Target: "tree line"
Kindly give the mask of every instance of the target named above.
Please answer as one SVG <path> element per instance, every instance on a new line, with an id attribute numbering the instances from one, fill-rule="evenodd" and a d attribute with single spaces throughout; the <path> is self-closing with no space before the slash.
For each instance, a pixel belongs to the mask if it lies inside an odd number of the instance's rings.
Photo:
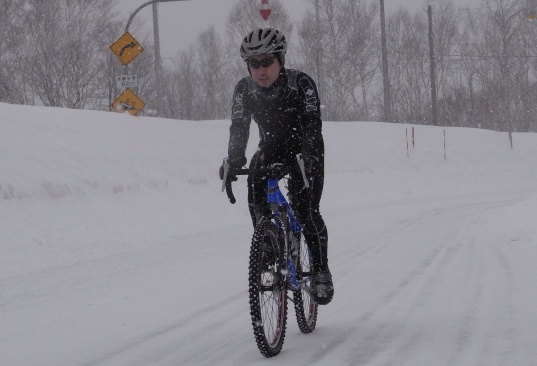
<path id="1" fill-rule="evenodd" d="M 375 0 L 319 0 L 319 23 L 317 23 L 314 2 L 298 23 L 292 22 L 281 0 L 271 0 L 272 14 L 267 22 L 259 16 L 259 1 L 240 0 L 230 9 L 225 31 L 220 31 L 210 26 L 172 59 L 163 63 L 164 83 L 164 117 L 193 120 L 226 119 L 230 117 L 231 98 L 235 83 L 248 73 L 238 51 L 242 37 L 252 29 L 262 26 L 277 27 L 291 39 L 285 66 L 305 71 L 315 79 L 322 93 L 323 119 L 329 121 L 383 121 L 384 113 L 379 3 Z M 502 131 L 536 131 L 537 91 L 537 23 L 531 23 L 524 16 L 524 0 L 485 0 L 474 8 L 457 7 L 450 1 L 433 1 L 432 27 L 436 70 L 437 118 L 439 125 L 483 128 Z M 110 104 L 120 93 L 114 78 L 125 73 L 125 69 L 108 48 L 123 33 L 126 21 L 113 12 L 117 0 L 58 0 L 54 1 L 26 0 L 0 0 L 0 102 L 110 111 Z M 386 34 L 392 122 L 432 125 L 430 58 L 427 8 L 415 12 L 401 8 L 386 12 Z M 157 103 L 152 33 L 145 31 L 135 22 L 130 29 L 146 50 L 129 65 L 129 74 L 136 74 L 139 79 L 135 92 L 146 102 L 145 114 L 151 115 Z"/>

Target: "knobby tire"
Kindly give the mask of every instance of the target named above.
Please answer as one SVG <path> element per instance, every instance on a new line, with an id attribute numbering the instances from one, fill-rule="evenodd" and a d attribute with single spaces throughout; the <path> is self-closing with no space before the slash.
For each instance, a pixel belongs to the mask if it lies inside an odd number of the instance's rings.
<path id="1" fill-rule="evenodd" d="M 316 326 L 318 311 L 318 305 L 307 291 L 302 289 L 293 293 L 293 298 L 296 318 L 300 331 L 305 334 L 313 332 Z M 299 233 L 300 234 L 293 234 L 299 241 L 299 247 L 298 260 L 296 265 L 297 279 L 300 283 L 303 283 L 311 288 L 312 280 L 312 260 L 310 251 L 303 234 Z"/>
<path id="2" fill-rule="evenodd" d="M 286 332 L 287 314 L 287 293 L 285 277 L 282 273 L 283 265 L 283 250 L 282 235 L 270 217 L 265 217 L 256 225 L 251 244 L 249 264 L 249 297 L 251 318 L 255 339 L 260 352 L 266 357 L 273 357 L 280 353 L 283 345 Z M 265 246 L 270 247 L 274 254 L 267 263 Z M 280 220 L 273 216 L 273 220 Z"/>

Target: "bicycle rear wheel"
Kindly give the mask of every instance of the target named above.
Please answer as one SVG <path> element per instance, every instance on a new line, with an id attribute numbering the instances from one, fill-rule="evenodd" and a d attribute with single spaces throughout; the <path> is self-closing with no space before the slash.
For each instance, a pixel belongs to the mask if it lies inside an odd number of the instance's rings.
<path id="1" fill-rule="evenodd" d="M 295 291 L 293 294 L 295 312 L 298 325 L 301 332 L 306 334 L 313 332 L 316 326 L 318 311 L 318 305 L 312 297 L 311 293 L 304 289 L 299 290 L 301 291 Z M 303 234 L 299 233 L 300 234 L 294 234 L 300 243 L 299 248 L 298 259 L 296 267 L 297 273 L 297 280 L 311 289 L 312 279 L 312 260 L 310 251 Z"/>
<path id="2" fill-rule="evenodd" d="M 287 291 L 285 281 L 285 277 L 282 273 L 283 265 L 283 245 L 280 241 L 281 236 L 276 226 L 269 218 L 265 217 L 258 224 L 255 229 L 251 245 L 249 265 L 249 292 L 250 310 L 255 339 L 261 354 L 267 357 L 274 357 L 281 351 L 284 341 L 286 331 L 287 311 Z"/>

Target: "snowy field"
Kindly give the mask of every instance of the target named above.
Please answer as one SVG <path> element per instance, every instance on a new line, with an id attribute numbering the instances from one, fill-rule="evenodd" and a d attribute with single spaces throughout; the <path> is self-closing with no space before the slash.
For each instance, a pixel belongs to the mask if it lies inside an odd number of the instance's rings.
<path id="1" fill-rule="evenodd" d="M 291 308 L 283 353 L 268 361 L 257 351 L 250 323 L 247 288 L 248 251 L 252 229 L 246 205 L 244 176 L 234 186 L 238 204 L 229 205 L 216 172 L 227 150 L 229 121 L 177 121 L 110 113 L 0 104 L 0 365 L 17 366 L 281 365 L 454 366 L 535 366 L 537 362 L 537 134 L 514 134 L 514 149 L 510 149 L 506 133 L 469 129 L 416 126 L 413 147 L 410 126 L 379 123 L 324 123 L 327 163 L 325 192 L 321 208 L 330 232 L 330 261 L 335 283 L 335 298 L 330 305 L 320 308 L 317 330 L 309 335 L 300 334 Z"/>

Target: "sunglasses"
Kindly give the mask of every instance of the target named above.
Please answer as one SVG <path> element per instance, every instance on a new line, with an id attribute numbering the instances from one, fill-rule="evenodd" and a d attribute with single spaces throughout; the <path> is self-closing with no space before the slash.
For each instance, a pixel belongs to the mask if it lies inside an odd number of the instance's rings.
<path id="1" fill-rule="evenodd" d="M 274 63 L 276 57 L 267 57 L 260 60 L 255 59 L 251 59 L 247 60 L 247 62 L 250 68 L 254 69 L 258 69 L 261 67 L 266 68 L 270 66 Z"/>

